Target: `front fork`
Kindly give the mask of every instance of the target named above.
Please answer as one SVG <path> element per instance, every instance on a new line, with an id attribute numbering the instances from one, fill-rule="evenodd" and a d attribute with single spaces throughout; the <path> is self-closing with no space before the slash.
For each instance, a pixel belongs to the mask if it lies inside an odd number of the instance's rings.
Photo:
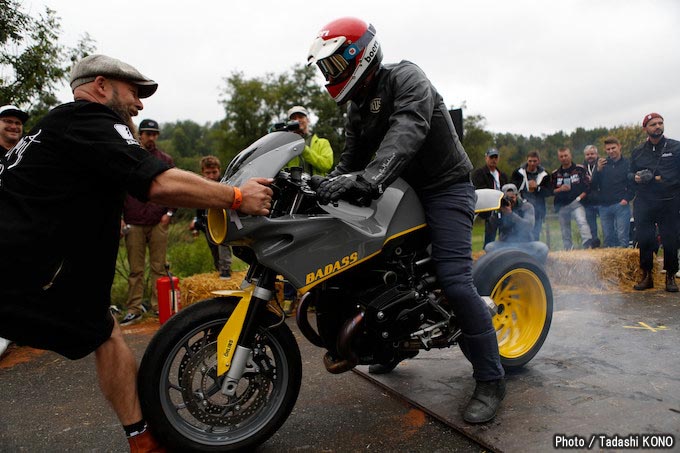
<path id="1" fill-rule="evenodd" d="M 253 351 L 250 346 L 257 331 L 259 314 L 266 308 L 272 298 L 274 279 L 271 271 L 265 269 L 257 279 L 249 279 L 258 282 L 242 290 L 228 291 L 220 291 L 221 295 L 240 297 L 240 300 L 229 319 L 218 336 L 217 343 L 217 373 L 219 377 L 226 374 L 222 387 L 222 393 L 228 396 L 235 395 L 238 383 L 246 371 L 257 371 L 258 367 L 253 360 Z"/>

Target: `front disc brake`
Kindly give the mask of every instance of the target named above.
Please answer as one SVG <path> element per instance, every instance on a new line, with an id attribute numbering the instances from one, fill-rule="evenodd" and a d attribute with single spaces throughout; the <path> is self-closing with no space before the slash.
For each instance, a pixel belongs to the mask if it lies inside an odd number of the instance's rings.
<path id="1" fill-rule="evenodd" d="M 225 376 L 217 377 L 217 345 L 215 341 L 206 345 L 199 350 L 184 363 L 183 374 L 180 378 L 182 396 L 188 410 L 195 418 L 206 425 L 215 426 L 226 426 L 238 424 L 253 414 L 267 402 L 268 390 L 273 385 L 267 375 L 259 373 L 251 374 L 244 374 L 237 388 L 236 394 L 230 397 L 221 393 L 221 387 Z"/>

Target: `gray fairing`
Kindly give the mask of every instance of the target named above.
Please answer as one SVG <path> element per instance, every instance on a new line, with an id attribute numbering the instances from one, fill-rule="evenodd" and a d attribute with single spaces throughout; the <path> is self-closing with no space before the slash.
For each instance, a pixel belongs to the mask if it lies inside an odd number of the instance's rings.
<path id="1" fill-rule="evenodd" d="M 414 190 L 403 179 L 397 179 L 383 194 L 368 207 L 358 207 L 341 200 L 337 206 L 328 205 L 321 207 L 326 214 L 308 215 L 288 215 L 272 218 L 239 214 L 236 220 L 234 211 L 229 211 L 226 244 L 247 246 L 253 250 L 259 262 L 287 278 L 296 288 L 305 290 L 377 254 L 390 239 L 425 227 L 425 219 L 422 207 Z M 239 186 L 252 177 L 275 177 L 288 162 L 304 150 L 304 142 L 299 135 L 288 132 L 274 132 L 262 138 L 238 155 L 229 166 L 222 182 Z"/>

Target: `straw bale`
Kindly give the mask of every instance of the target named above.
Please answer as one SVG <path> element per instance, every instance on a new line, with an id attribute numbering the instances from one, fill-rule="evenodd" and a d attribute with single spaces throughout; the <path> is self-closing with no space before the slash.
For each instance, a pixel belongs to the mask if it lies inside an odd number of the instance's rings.
<path id="1" fill-rule="evenodd" d="M 616 291 L 631 292 L 634 284 L 638 282 L 641 276 L 639 269 L 639 249 L 610 248 L 550 252 L 545 266 L 547 274 L 553 286 L 576 287 L 580 291 Z M 182 295 L 182 306 L 188 306 L 198 301 L 215 297 L 211 292 L 215 290 L 238 289 L 245 275 L 245 271 L 232 273 L 231 280 L 221 280 L 217 272 L 195 275 L 182 279 L 181 283 Z M 653 268 L 655 287 L 663 288 L 665 284 L 665 275 L 659 272 L 660 267 L 656 259 Z M 473 259 L 477 259 L 485 253 L 483 251 L 473 253 Z M 282 288 L 277 288 L 277 293 L 282 293 Z"/>
<path id="2" fill-rule="evenodd" d="M 639 268 L 639 249 L 610 248 L 579 250 L 552 252 L 547 256 L 546 271 L 553 285 L 570 286 L 578 287 L 582 290 L 609 291 L 633 291 L 633 285 L 638 282 L 641 276 Z M 658 271 L 658 263 L 654 262 L 654 271 L 655 287 L 663 287 L 665 283 L 665 276 Z"/>
<path id="3" fill-rule="evenodd" d="M 215 290 L 232 290 L 239 289 L 241 283 L 245 275 L 244 271 L 239 272 L 232 272 L 231 278 L 227 280 L 219 278 L 219 274 L 216 272 L 202 274 L 198 274 L 181 279 L 180 286 L 182 293 L 182 305 L 186 307 L 198 301 L 215 297 L 211 292 Z"/>

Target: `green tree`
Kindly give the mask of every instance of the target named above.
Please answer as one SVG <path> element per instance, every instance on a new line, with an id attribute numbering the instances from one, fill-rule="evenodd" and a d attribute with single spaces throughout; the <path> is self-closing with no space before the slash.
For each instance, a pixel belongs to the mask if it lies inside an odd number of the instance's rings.
<path id="1" fill-rule="evenodd" d="M 486 118 L 481 115 L 472 115 L 464 117 L 463 123 L 464 127 L 464 147 L 474 167 L 478 168 L 485 165 L 485 153 L 488 148 L 494 146 L 494 137 L 492 133 L 485 130 Z"/>
<path id="2" fill-rule="evenodd" d="M 53 10 L 45 7 L 45 12 L 35 19 L 21 9 L 20 3 L 13 0 L 0 0 L 0 104 L 14 104 L 27 111 L 32 115 L 27 125 L 27 129 L 52 107 L 58 103 L 55 93 L 59 84 L 67 79 L 73 62 L 94 51 L 93 40 L 86 34 L 75 48 L 64 47 L 58 42 L 61 31 L 60 21 Z"/>
<path id="3" fill-rule="evenodd" d="M 336 155 L 342 150 L 343 143 L 342 128 L 344 123 L 342 111 L 315 80 L 315 68 L 296 64 L 291 71 L 281 74 L 267 74 L 263 77 L 247 78 L 240 72 L 235 72 L 225 79 L 226 86 L 221 101 L 225 109 L 225 118 L 219 125 L 223 132 L 214 134 L 221 140 L 221 156 L 228 161 L 237 153 L 265 134 L 272 124 L 286 120 L 286 112 L 292 105 L 304 105 L 317 118 L 312 130 L 321 136 L 330 140 Z"/>

